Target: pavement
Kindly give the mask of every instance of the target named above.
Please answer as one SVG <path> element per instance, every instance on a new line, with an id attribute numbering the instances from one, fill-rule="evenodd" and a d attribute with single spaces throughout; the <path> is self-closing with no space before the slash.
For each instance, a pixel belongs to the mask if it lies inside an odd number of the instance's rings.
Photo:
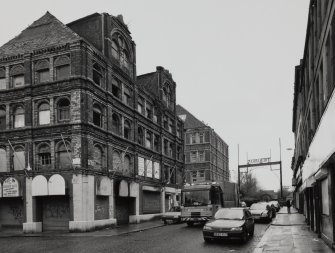
<path id="1" fill-rule="evenodd" d="M 100 237 L 106 237 L 115 236 L 144 231 L 146 230 L 160 227 L 165 226 L 161 220 L 155 219 L 157 220 L 148 221 L 137 224 L 129 224 L 117 226 L 113 228 L 108 228 L 100 230 L 90 232 L 78 233 L 71 233 L 62 231 L 58 232 L 52 231 L 54 232 L 48 232 L 29 234 L 24 234 L 20 228 L 20 230 L 14 229 L 5 229 L 0 231 L 0 238 L 17 237 L 95 237 L 93 236 Z"/>
<path id="2" fill-rule="evenodd" d="M 278 213 L 275 219 L 271 224 L 254 250 L 253 253 L 273 252 L 280 253 L 311 253 L 315 252 L 322 253 L 333 253 L 332 249 L 321 239 L 319 238 L 317 234 L 310 230 L 309 226 L 305 222 L 305 217 L 297 212 L 297 210 L 291 208 L 291 212 L 289 215 L 286 207 L 282 207 Z"/>

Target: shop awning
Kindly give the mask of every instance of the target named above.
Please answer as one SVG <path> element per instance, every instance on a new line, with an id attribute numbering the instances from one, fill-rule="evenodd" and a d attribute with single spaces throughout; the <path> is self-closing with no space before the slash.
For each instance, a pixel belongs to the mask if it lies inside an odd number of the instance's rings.
<path id="1" fill-rule="evenodd" d="M 128 183 L 124 180 L 123 179 L 120 183 L 119 188 L 119 196 L 122 197 L 127 197 L 129 196 L 128 191 Z"/>
<path id="2" fill-rule="evenodd" d="M 129 186 L 130 190 L 129 195 L 131 197 L 137 197 L 139 194 L 139 184 L 134 182 L 131 182 Z"/>
<path id="3" fill-rule="evenodd" d="M 105 177 L 104 177 L 97 181 L 96 190 L 96 195 L 104 196 L 108 196 L 112 195 L 112 184 L 110 179 Z"/>
<path id="4" fill-rule="evenodd" d="M 65 181 L 64 179 L 61 175 L 57 174 L 56 174 L 51 176 L 48 182 L 48 189 L 49 195 L 65 195 Z"/>

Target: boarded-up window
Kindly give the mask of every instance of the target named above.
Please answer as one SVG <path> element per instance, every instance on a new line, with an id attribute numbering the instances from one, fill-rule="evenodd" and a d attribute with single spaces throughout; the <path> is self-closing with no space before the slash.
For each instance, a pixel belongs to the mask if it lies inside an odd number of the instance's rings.
<path id="1" fill-rule="evenodd" d="M 24 109 L 21 107 L 17 107 L 14 112 L 14 128 L 24 127 L 25 123 L 24 118 Z"/>
<path id="2" fill-rule="evenodd" d="M 117 152 L 113 152 L 113 170 L 122 171 L 121 160 L 120 154 Z"/>
<path id="3" fill-rule="evenodd" d="M 94 149 L 94 155 L 95 167 L 93 168 L 100 170 L 102 167 L 102 160 L 103 158 L 102 154 L 102 150 L 99 146 L 95 146 Z"/>
<path id="4" fill-rule="evenodd" d="M 14 170 L 23 170 L 25 167 L 25 153 L 23 148 L 21 147 L 15 149 L 13 160 Z"/>
<path id="5" fill-rule="evenodd" d="M 7 165 L 7 161 L 6 150 L 4 148 L 0 148 L 0 172 L 7 172 L 8 170 Z"/>
<path id="6" fill-rule="evenodd" d="M 328 182 L 328 178 L 325 179 L 321 181 L 322 197 L 322 214 L 329 215 L 329 199 Z"/>
<path id="7" fill-rule="evenodd" d="M 70 146 L 67 142 L 66 146 L 67 144 L 66 148 L 64 144 L 62 144 L 59 146 L 57 154 L 58 158 L 58 165 L 60 169 L 63 169 L 70 168 L 72 163 L 71 162 L 71 153 Z"/>
<path id="8" fill-rule="evenodd" d="M 56 70 L 56 80 L 60 80 L 69 78 L 70 74 L 70 59 L 66 56 L 59 56 L 55 61 L 55 65 L 54 63 Z"/>
<path id="9" fill-rule="evenodd" d="M 130 172 L 130 163 L 131 165 L 130 161 L 130 157 L 126 155 L 124 158 L 123 166 L 124 168 L 124 172 L 125 174 L 129 174 Z"/>
<path id="10" fill-rule="evenodd" d="M 6 88 L 6 79 L 5 78 L 1 78 L 0 76 L 0 90 L 5 90 Z"/>
<path id="11" fill-rule="evenodd" d="M 42 125 L 46 124 L 50 124 L 50 111 L 49 104 L 45 103 L 44 103 L 40 104 L 40 105 L 38 109 L 39 111 L 39 124 Z"/>

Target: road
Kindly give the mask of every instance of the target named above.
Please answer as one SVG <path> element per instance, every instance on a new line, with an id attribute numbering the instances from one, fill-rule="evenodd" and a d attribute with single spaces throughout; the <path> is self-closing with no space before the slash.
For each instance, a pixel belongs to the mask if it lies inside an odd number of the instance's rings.
<path id="1" fill-rule="evenodd" d="M 147 230 L 140 232 L 116 236 L 71 236 L 71 234 L 67 236 L 31 237 L 18 237 L 0 238 L 1 252 L 11 253 L 12 252 L 31 252 L 35 253 L 42 252 L 72 252 L 76 253 L 83 252 L 102 252 L 117 253 L 121 252 L 134 253 L 184 253 L 188 252 L 197 253 L 204 252 L 208 253 L 223 252 L 252 252 L 268 227 L 268 224 L 256 224 L 254 237 L 244 244 L 238 241 L 232 241 L 205 243 L 202 236 L 202 226 L 189 227 L 185 224 L 174 224 Z"/>

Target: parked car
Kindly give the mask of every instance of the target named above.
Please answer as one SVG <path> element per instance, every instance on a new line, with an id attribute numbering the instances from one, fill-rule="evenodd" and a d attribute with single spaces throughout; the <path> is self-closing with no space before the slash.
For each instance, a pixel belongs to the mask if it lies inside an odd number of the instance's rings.
<path id="1" fill-rule="evenodd" d="M 244 242 L 248 241 L 249 236 L 253 236 L 254 232 L 254 221 L 251 214 L 247 208 L 220 208 L 216 213 L 213 220 L 208 221 L 203 228 L 203 235 L 205 242 L 217 239 L 227 239 L 236 238 L 240 239 Z"/>
<path id="2" fill-rule="evenodd" d="M 273 211 L 269 204 L 265 202 L 259 202 L 251 205 L 249 210 L 253 217 L 255 221 L 259 220 L 263 220 L 269 222 L 272 220 L 273 216 Z"/>
<path id="3" fill-rule="evenodd" d="M 278 201 L 270 201 L 269 204 L 272 205 L 273 204 L 275 206 L 276 210 L 277 213 L 280 209 L 280 205 Z"/>
<path id="4" fill-rule="evenodd" d="M 173 222 L 181 223 L 181 210 L 180 206 L 175 206 L 171 208 L 170 209 L 169 211 L 164 213 L 161 218 L 164 223 L 164 224 L 168 224 L 168 222 L 175 223 Z"/>

